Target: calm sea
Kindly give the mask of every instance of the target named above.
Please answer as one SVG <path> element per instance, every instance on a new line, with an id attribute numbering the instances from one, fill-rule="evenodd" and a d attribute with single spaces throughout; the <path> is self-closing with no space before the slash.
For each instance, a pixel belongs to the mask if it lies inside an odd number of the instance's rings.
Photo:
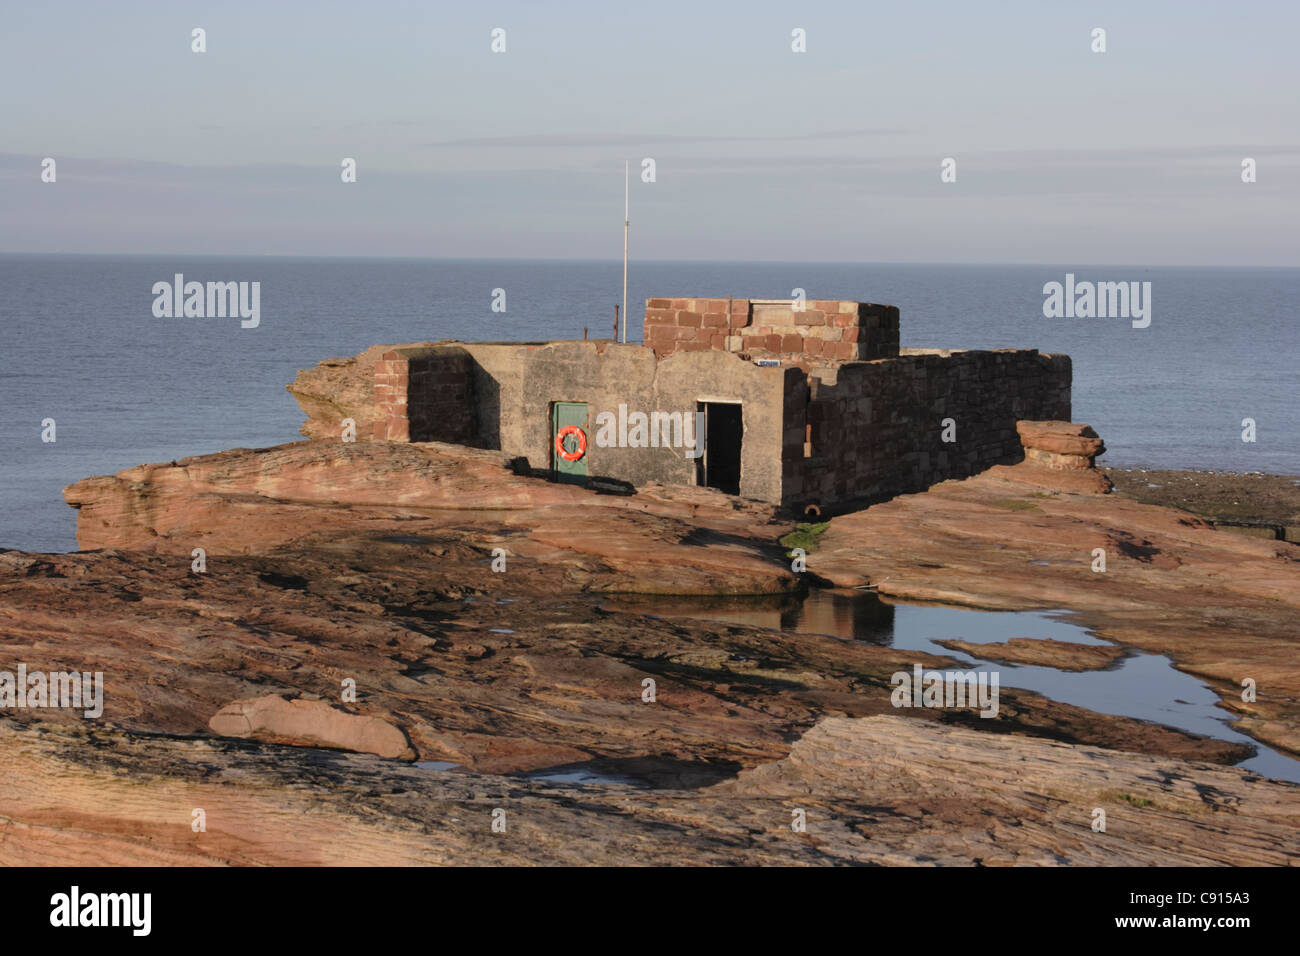
<path id="1" fill-rule="evenodd" d="M 296 440 L 303 415 L 284 388 L 298 371 L 330 356 L 351 355 L 372 344 L 441 339 L 484 340 L 571 338 L 609 336 L 621 288 L 621 263 L 582 261 L 231 259 L 211 257 L 7 256 L 0 265 L 0 547 L 45 551 L 75 550 L 75 513 L 61 499 L 60 488 L 85 476 L 234 447 L 258 447 Z M 1074 359 L 1074 419 L 1091 423 L 1107 441 L 1107 464 L 1300 474 L 1300 416 L 1295 413 L 1300 270 L 1089 267 L 635 262 L 631 271 L 629 340 L 639 341 L 644 300 L 654 295 L 788 298 L 797 286 L 810 298 L 855 299 L 899 305 L 903 346 L 976 348 L 1025 347 L 1069 353 Z M 1153 305 L 1151 327 L 1139 331 L 1122 319 L 1044 319 L 1042 285 L 1063 280 L 1067 271 L 1086 281 L 1150 281 Z M 160 319 L 152 317 L 152 285 L 181 272 L 188 281 L 261 281 L 261 327 L 241 330 L 238 319 Z M 1256 420 L 1257 442 L 1242 442 L 1242 418 Z M 41 422 L 56 420 L 57 442 L 42 443 Z M 505 289 L 507 310 L 492 312 L 493 289 Z"/>

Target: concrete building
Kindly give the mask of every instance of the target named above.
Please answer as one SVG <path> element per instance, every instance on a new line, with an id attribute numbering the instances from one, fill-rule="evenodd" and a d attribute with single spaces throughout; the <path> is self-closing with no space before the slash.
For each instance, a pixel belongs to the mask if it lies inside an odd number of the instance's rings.
<path id="1" fill-rule="evenodd" d="M 387 351 L 375 365 L 376 439 L 450 442 L 505 451 L 564 481 L 610 479 L 637 485 L 649 481 L 705 485 L 803 512 L 841 510 L 1022 459 L 1016 420 L 1070 420 L 1070 358 L 1027 350 L 965 351 L 899 349 L 898 309 L 859 302 L 682 298 L 647 300 L 643 345 L 621 345 L 606 340 L 523 343 L 448 343 Z"/>

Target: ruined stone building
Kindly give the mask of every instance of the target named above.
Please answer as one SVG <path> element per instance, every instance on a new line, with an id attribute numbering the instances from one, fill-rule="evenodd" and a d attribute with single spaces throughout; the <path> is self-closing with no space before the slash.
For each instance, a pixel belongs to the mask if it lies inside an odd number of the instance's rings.
<path id="1" fill-rule="evenodd" d="M 1027 350 L 961 351 L 900 348 L 898 308 L 848 301 L 818 301 L 658 298 L 647 300 L 643 345 L 596 341 L 445 343 L 386 350 L 374 366 L 375 438 L 400 441 L 445 441 L 504 451 L 564 481 L 610 479 L 637 485 L 650 481 L 704 485 L 796 510 L 836 511 L 1022 459 L 1016 420 L 1070 420 L 1070 358 Z"/>

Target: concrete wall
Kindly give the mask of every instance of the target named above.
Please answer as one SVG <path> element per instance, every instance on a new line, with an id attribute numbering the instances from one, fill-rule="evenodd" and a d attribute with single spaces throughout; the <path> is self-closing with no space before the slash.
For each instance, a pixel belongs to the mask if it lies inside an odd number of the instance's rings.
<path id="1" fill-rule="evenodd" d="M 742 406 L 742 438 L 740 495 L 779 504 L 782 494 L 782 465 L 786 422 L 781 413 L 790 395 L 797 396 L 804 387 L 804 375 L 796 368 L 762 368 L 726 352 L 683 352 L 660 361 L 655 385 L 655 395 L 661 407 L 692 409 L 701 401 L 738 401 Z M 692 475 L 685 483 L 694 483 L 694 460 L 688 464 Z"/>
<path id="2" fill-rule="evenodd" d="M 551 403 L 558 401 L 585 402 L 588 406 L 588 474 L 640 484 L 650 481 L 695 484 L 695 462 L 682 447 L 601 447 L 598 443 L 598 416 L 607 411 L 617 420 L 620 403 L 631 413 L 675 412 L 692 417 L 700 400 L 740 401 L 743 421 L 741 495 L 775 502 L 780 500 L 783 422 L 773 411 L 783 407 L 786 392 L 803 379 L 798 370 L 759 367 L 724 352 L 701 351 L 677 354 L 661 362 L 645 347 L 604 342 L 559 342 L 521 348 L 507 345 L 464 345 L 474 361 L 473 387 L 477 400 L 477 444 L 527 458 L 533 468 L 548 468 L 551 463 Z"/>
<path id="3" fill-rule="evenodd" d="M 899 313 L 897 307 L 836 300 L 807 300 L 799 312 L 791 300 L 705 299 L 647 299 L 643 340 L 660 357 L 684 351 L 721 350 L 752 358 L 771 358 L 808 368 L 814 365 L 897 356 L 899 349 Z"/>

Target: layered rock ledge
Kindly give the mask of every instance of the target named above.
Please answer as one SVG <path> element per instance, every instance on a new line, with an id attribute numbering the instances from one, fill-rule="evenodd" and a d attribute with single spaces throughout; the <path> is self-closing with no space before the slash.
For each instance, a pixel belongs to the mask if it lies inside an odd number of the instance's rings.
<path id="1" fill-rule="evenodd" d="M 959 640 L 943 640 L 936 642 L 948 649 L 986 659 L 1015 664 L 1047 666 L 1066 671 L 1085 671 L 1110 666 L 1125 656 L 1126 649 L 1112 645 L 1094 645 L 1048 639 L 1013 637 L 1004 642 L 982 644 Z"/>
<path id="2" fill-rule="evenodd" d="M 623 864 L 652 865 L 1297 865 L 1300 806 L 1294 788 L 1240 771 L 882 716 L 864 719 L 826 718 L 793 744 L 786 756 L 709 787 L 649 790 L 599 784 L 582 787 L 455 771 L 434 772 L 372 757 L 311 750 L 259 750 L 237 741 L 97 733 L 94 745 L 77 728 L 20 734 L 0 719 L 0 774 L 8 783 L 0 808 L 6 862 L 17 865 L 398 865 Z M 206 829 L 195 833 L 191 824 L 194 809 L 203 809 Z M 1100 810 L 1105 814 L 1105 832 L 1093 831 Z M 494 813 L 507 824 L 504 832 L 493 832 Z M 805 832 L 790 824 L 802 812 Z"/>

